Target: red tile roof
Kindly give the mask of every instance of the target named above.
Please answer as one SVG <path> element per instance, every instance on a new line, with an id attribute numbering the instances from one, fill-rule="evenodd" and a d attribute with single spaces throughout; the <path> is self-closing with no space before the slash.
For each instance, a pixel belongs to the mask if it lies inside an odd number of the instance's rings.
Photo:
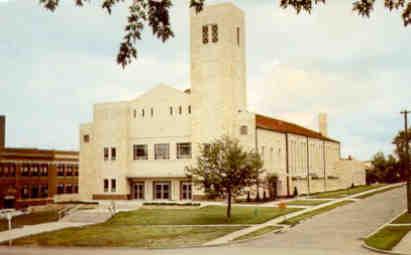
<path id="1" fill-rule="evenodd" d="M 289 133 L 303 136 L 315 138 L 328 141 L 339 143 L 339 141 L 335 140 L 332 139 L 322 135 L 318 132 L 305 128 L 296 124 L 265 116 L 257 114 L 256 115 L 256 127 L 259 128 L 278 132 L 283 133 Z"/>

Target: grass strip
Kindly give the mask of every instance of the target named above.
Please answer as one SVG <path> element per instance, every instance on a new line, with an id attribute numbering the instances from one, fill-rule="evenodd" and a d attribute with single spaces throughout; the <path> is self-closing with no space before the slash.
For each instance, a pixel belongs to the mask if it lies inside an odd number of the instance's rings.
<path id="1" fill-rule="evenodd" d="M 381 187 L 386 186 L 386 184 L 375 184 L 371 185 L 367 185 L 357 186 L 353 188 L 344 189 L 324 192 L 313 194 L 312 195 L 313 198 L 340 198 L 352 195 Z"/>
<path id="2" fill-rule="evenodd" d="M 21 226 L 28 225 L 34 225 L 48 222 L 57 221 L 58 219 L 58 212 L 55 210 L 51 210 L 47 211 L 37 212 L 17 216 L 12 219 L 12 228 L 23 227 Z M 3 231 L 8 230 L 8 221 L 5 219 L 1 219 L 0 222 L 0 231 Z"/>
<path id="3" fill-rule="evenodd" d="M 264 235 L 264 234 L 272 232 L 276 230 L 281 229 L 281 227 L 275 226 L 266 226 L 266 227 L 259 229 L 255 231 L 249 233 L 236 238 L 233 240 L 245 240 L 254 238 L 260 236 Z"/>
<path id="4" fill-rule="evenodd" d="M 13 245 L 48 246 L 55 246 L 70 247 L 74 246 L 81 247 L 134 247 L 157 248 L 175 248 L 179 247 L 200 245 L 204 243 L 238 230 L 243 228 L 237 226 L 211 227 L 180 227 L 176 228 L 171 226 L 163 227 L 157 226 L 141 226 L 131 225 L 133 226 L 119 225 L 111 226 L 105 223 L 96 225 L 78 228 L 72 228 L 40 234 L 19 239 L 13 241 Z"/>
<path id="5" fill-rule="evenodd" d="M 158 208 L 141 208 L 137 210 L 128 212 L 121 212 L 107 222 L 108 224 L 119 225 L 203 225 L 226 224 L 259 224 L 280 216 L 300 210 L 299 208 L 288 208 L 282 209 L 274 207 L 256 207 L 234 206 L 232 209 L 232 215 L 230 219 L 226 218 L 226 206 L 208 206 L 201 208 L 194 208 L 189 210 L 173 209 L 168 209 L 166 210 Z"/>
<path id="6" fill-rule="evenodd" d="M 386 250 L 392 250 L 411 229 L 411 227 L 404 227 L 400 226 L 396 227 L 392 226 L 389 226 L 382 229 L 376 233 L 365 240 L 365 242 L 368 246 L 379 249 Z"/>
<path id="7" fill-rule="evenodd" d="M 356 197 L 356 198 L 363 199 L 367 198 L 374 195 L 388 191 L 399 188 L 402 186 L 398 186 L 396 187 L 391 187 L 386 189 L 380 190 L 379 190 L 372 192 Z"/>
<path id="8" fill-rule="evenodd" d="M 297 224 L 304 220 L 311 218 L 317 215 L 334 209 L 341 206 L 352 203 L 354 201 L 346 200 L 331 205 L 320 208 L 319 209 L 304 213 L 300 215 L 287 219 L 279 224 L 293 225 L 292 226 Z"/>
<path id="9" fill-rule="evenodd" d="M 393 221 L 392 220 L 392 224 L 411 224 L 411 213 L 408 213 L 406 212 L 400 216 Z"/>
<path id="10" fill-rule="evenodd" d="M 324 203 L 331 202 L 327 200 L 312 200 L 306 199 L 308 200 L 296 200 L 285 203 L 290 206 L 294 205 L 303 206 L 316 206 Z"/>

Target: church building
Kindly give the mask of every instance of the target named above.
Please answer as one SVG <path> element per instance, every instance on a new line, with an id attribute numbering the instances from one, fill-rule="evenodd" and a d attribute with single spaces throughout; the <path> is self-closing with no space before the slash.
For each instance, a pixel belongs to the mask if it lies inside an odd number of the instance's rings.
<path id="1" fill-rule="evenodd" d="M 243 11 L 231 3 L 225 3 L 207 6 L 198 14 L 191 10 L 190 17 L 190 70 L 191 88 L 183 91 L 161 84 L 130 101 L 94 104 L 92 122 L 80 126 L 80 158 L 79 191 L 82 199 L 109 200 L 201 200 L 206 199 L 204 192 L 192 184 L 185 174 L 185 167 L 196 163 L 196 158 L 199 154 L 199 144 L 208 143 L 225 135 L 238 139 L 244 148 L 257 150 L 263 158 L 266 174 L 276 174 L 278 178 L 276 192 L 278 196 L 292 195 L 295 189 L 300 193 L 310 193 L 349 187 L 353 184 L 357 185 L 365 183 L 365 172 L 362 163 L 358 161 L 341 159 L 340 152 L 341 143 L 327 136 L 327 114 L 319 114 L 319 131 L 311 130 L 298 125 L 247 111 L 245 47 L 246 43 L 245 16 Z M 258 189 L 261 194 L 269 191 L 266 183 L 262 182 Z"/>

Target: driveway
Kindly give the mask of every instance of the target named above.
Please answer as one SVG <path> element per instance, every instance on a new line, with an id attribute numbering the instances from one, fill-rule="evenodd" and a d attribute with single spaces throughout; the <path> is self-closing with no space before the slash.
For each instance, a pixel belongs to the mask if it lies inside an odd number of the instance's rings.
<path id="1" fill-rule="evenodd" d="M 139 255 L 146 254 L 177 255 L 194 254 L 198 255 L 207 254 L 220 254 L 229 255 L 233 254 L 237 255 L 242 254 L 268 254 L 272 255 L 281 254 L 306 255 L 319 255 L 374 254 L 362 248 L 361 247 L 361 238 L 367 235 L 373 231 L 380 225 L 384 223 L 405 209 L 406 205 L 405 200 L 405 187 L 402 187 L 376 195 L 352 204 L 346 205 L 315 217 L 307 221 L 296 226 L 286 233 L 278 234 L 272 234 L 260 239 L 244 243 L 227 246 L 217 247 L 208 247 L 184 249 L 153 250 L 122 248 L 117 249 L 103 248 L 94 249 L 90 248 L 44 248 L 30 247 L 32 248 L 16 247 L 11 249 L 7 247 L 0 247 L 0 255 L 42 255 L 51 254 L 66 255 L 89 255 L 93 254 L 106 255 Z"/>
<path id="2" fill-rule="evenodd" d="M 366 236 L 372 232 L 379 226 L 388 221 L 403 211 L 406 207 L 405 194 L 405 186 L 401 188 L 375 195 L 363 200 L 347 205 L 317 216 L 303 223 L 296 226 L 289 231 L 281 234 L 270 235 L 263 238 L 248 242 L 241 245 L 249 247 L 280 248 L 292 247 L 293 249 L 297 249 L 323 251 L 337 251 L 342 250 L 349 254 L 357 254 L 362 253 L 367 254 L 361 246 L 361 238 Z"/>

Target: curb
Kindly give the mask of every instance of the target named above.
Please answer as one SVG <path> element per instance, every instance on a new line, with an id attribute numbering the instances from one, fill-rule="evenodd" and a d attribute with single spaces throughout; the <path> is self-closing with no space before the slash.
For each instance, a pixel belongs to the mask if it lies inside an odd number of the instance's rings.
<path id="1" fill-rule="evenodd" d="M 372 251 L 384 254 L 399 255 L 411 255 L 411 253 L 404 253 L 396 252 L 389 250 L 384 250 L 376 248 L 369 246 L 364 242 L 362 243 L 362 247 Z"/>
<path id="2" fill-rule="evenodd" d="M 233 244 L 242 243 L 259 239 L 266 236 L 270 234 L 275 234 L 280 232 L 284 232 L 288 230 L 290 228 L 285 226 L 272 225 L 272 226 L 276 226 L 280 227 L 279 229 L 268 232 L 257 236 L 246 239 L 238 240 L 233 240 L 227 243 L 228 244 Z M 206 247 L 208 246 L 203 246 Z"/>

